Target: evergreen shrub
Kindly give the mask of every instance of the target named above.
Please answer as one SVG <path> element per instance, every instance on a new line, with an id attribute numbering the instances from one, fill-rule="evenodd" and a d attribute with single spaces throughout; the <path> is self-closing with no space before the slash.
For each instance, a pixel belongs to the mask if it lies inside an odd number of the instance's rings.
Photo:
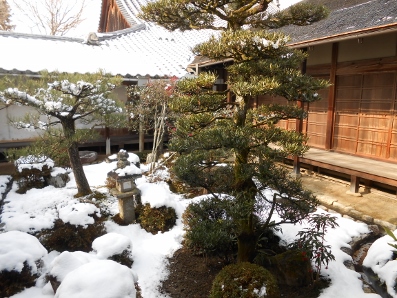
<path id="1" fill-rule="evenodd" d="M 170 207 L 162 206 L 158 208 L 153 208 L 147 203 L 141 207 L 137 211 L 137 220 L 140 224 L 142 228 L 149 232 L 153 234 L 157 234 L 159 232 L 165 232 L 171 229 L 175 225 L 177 216 L 175 210 Z"/>
<path id="2" fill-rule="evenodd" d="M 34 156 L 30 155 L 21 157 L 14 162 L 16 167 L 16 171 L 13 177 L 17 181 L 18 187 L 17 193 L 24 194 L 29 190 L 33 188 L 43 188 L 48 185 L 46 181 L 51 175 L 54 163 L 51 159 L 41 156 Z"/>
<path id="3" fill-rule="evenodd" d="M 226 260 L 232 259 L 237 249 L 237 242 L 235 230 L 236 226 L 229 214 L 228 210 L 230 206 L 230 201 L 226 199 L 214 198 L 207 198 L 199 202 L 190 204 L 186 209 L 182 217 L 184 228 L 186 232 L 184 238 L 186 246 L 196 254 L 212 255 L 216 255 Z"/>
<path id="4" fill-rule="evenodd" d="M 276 280 L 270 272 L 264 268 L 258 265 L 246 262 L 236 264 L 232 264 L 224 267 L 215 278 L 212 287 L 209 298 L 274 298 L 280 296 Z"/>
<path id="5" fill-rule="evenodd" d="M 15 270 L 9 271 L 6 270 L 0 271 L 0 297 L 9 297 L 14 295 L 22 291 L 26 288 L 33 287 L 38 276 L 37 274 L 32 274 L 30 267 L 25 260 L 24 266 L 21 272 Z"/>
<path id="6" fill-rule="evenodd" d="M 122 253 L 113 255 L 108 258 L 110 260 L 112 260 L 120 264 L 128 267 L 131 268 L 133 261 L 130 250 L 124 250 Z"/>
<path id="7" fill-rule="evenodd" d="M 86 227 L 63 222 L 60 218 L 56 220 L 52 229 L 47 229 L 43 230 L 39 233 L 38 238 L 44 247 L 49 251 L 55 250 L 60 252 L 67 251 L 79 251 L 90 252 L 92 243 L 95 239 L 105 234 L 106 233 L 106 229 L 104 225 L 104 218 L 93 215 L 95 221 L 94 224 L 90 224 Z"/>

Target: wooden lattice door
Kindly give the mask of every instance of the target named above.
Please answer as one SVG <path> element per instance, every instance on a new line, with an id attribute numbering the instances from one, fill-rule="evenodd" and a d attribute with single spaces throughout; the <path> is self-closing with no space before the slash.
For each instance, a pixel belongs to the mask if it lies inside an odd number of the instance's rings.
<path id="1" fill-rule="evenodd" d="M 396 136 L 393 137 L 393 130 L 396 135 L 395 120 L 396 84 L 396 72 L 384 72 L 382 73 L 372 73 L 338 76 L 337 78 L 336 91 L 335 112 L 333 136 L 333 149 L 337 151 L 382 159 L 396 159 Z"/>

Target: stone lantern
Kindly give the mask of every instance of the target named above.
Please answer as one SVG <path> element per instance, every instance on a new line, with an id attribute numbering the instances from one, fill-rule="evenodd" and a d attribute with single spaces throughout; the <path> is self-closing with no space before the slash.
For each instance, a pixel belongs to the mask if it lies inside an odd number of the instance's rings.
<path id="1" fill-rule="evenodd" d="M 120 217 L 124 224 L 130 224 L 135 222 L 135 207 L 141 204 L 141 194 L 140 190 L 136 186 L 135 179 L 141 177 L 141 174 L 120 174 L 117 170 L 125 168 L 130 165 L 128 158 L 128 153 L 121 149 L 118 155 L 117 169 L 112 171 L 107 174 L 108 178 L 109 178 L 115 181 L 116 187 L 111 190 L 112 195 L 118 198 L 119 206 L 119 213 Z"/>

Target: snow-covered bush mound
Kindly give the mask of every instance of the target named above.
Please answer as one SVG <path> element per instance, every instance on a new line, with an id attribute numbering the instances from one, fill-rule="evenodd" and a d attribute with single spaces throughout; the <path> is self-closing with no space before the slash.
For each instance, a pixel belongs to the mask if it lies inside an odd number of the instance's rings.
<path id="1" fill-rule="evenodd" d="M 98 258 L 102 259 L 106 259 L 112 256 L 123 253 L 123 251 L 132 251 L 132 243 L 131 239 L 126 236 L 120 234 L 114 233 L 109 233 L 97 238 L 93 241 L 92 246 L 93 250 L 96 251 Z"/>
<path id="2" fill-rule="evenodd" d="M 66 251 L 63 252 L 52 261 L 50 265 L 50 269 L 49 274 L 59 282 L 62 282 L 67 275 L 74 270 L 87 263 L 98 260 L 96 256 L 92 254 L 86 253 L 81 251 L 77 251 L 73 252 Z"/>
<path id="3" fill-rule="evenodd" d="M 86 228 L 90 224 L 94 224 L 95 221 L 93 217 L 89 216 L 94 214 L 98 217 L 101 217 L 100 210 L 95 205 L 88 203 L 80 203 L 76 201 L 70 201 L 67 205 L 59 208 L 59 217 L 63 222 L 72 224 L 73 225 L 80 225 Z"/>
<path id="4" fill-rule="evenodd" d="M 136 298 L 136 292 L 135 287 L 136 277 L 130 269 L 111 260 L 99 260 L 82 265 L 66 276 L 55 294 L 55 298 L 78 298 L 82 297 L 87 298 L 111 298 L 115 297 L 126 298 Z"/>
<path id="5" fill-rule="evenodd" d="M 29 190 L 33 188 L 42 188 L 48 185 L 47 181 L 51 176 L 51 172 L 54 166 L 54 161 L 46 156 L 37 156 L 29 155 L 21 157 L 14 162 L 16 168 L 16 172 L 14 175 L 14 177 L 17 181 L 19 187 L 18 192 L 22 194 Z"/>
<path id="6" fill-rule="evenodd" d="M 45 156 L 37 156 L 29 155 L 27 156 L 23 156 L 18 159 L 14 163 L 16 167 L 18 172 L 22 172 L 25 169 L 31 170 L 32 169 L 36 169 L 42 171 L 45 166 L 50 169 L 54 167 L 54 162 L 52 159 Z"/>
<path id="7" fill-rule="evenodd" d="M 9 297 L 24 290 L 27 287 L 33 287 L 39 275 L 37 266 L 43 257 L 47 255 L 47 251 L 35 237 L 23 232 L 17 231 L 10 231 L 5 233 L 0 234 L 0 297 Z"/>
<path id="8" fill-rule="evenodd" d="M 0 271 L 7 270 L 5 271 L 10 271 L 14 270 L 19 272 L 23 269 L 25 261 L 30 267 L 33 273 L 37 273 L 37 269 L 36 262 L 38 261 L 47 254 L 47 251 L 37 238 L 33 236 L 23 232 L 17 231 L 11 231 L 4 233 L 0 234 Z"/>

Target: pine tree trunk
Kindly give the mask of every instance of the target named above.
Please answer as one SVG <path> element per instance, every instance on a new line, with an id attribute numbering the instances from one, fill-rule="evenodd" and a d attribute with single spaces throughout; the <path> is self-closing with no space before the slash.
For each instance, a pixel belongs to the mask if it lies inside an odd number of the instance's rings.
<path id="1" fill-rule="evenodd" d="M 245 262 L 252 262 L 255 254 L 256 241 L 256 237 L 252 228 L 251 227 L 247 227 L 246 231 L 241 232 L 238 236 L 238 246 L 237 261 L 238 263 Z"/>
<path id="2" fill-rule="evenodd" d="M 237 262 L 252 262 L 254 256 L 256 244 L 256 237 L 254 232 L 253 215 L 254 201 L 255 203 L 256 188 L 254 182 L 250 179 L 243 178 L 243 167 L 247 164 L 248 150 L 236 151 L 235 170 L 234 174 L 235 176 L 235 184 L 237 194 L 236 198 L 239 206 L 244 206 L 243 210 L 249 209 L 250 211 L 245 214 L 241 214 L 238 221 L 239 227 L 239 232 L 237 236 L 238 251 L 237 256 Z"/>
<path id="3" fill-rule="evenodd" d="M 238 245 L 237 262 L 250 262 L 253 260 L 256 244 L 256 237 L 254 231 L 253 219 L 254 203 L 257 190 L 251 176 L 248 180 L 245 174 L 244 175 L 246 165 L 248 164 L 249 148 L 235 150 L 235 165 L 234 169 L 235 189 L 237 194 L 238 206 L 244 206 L 243 210 L 252 210 L 244 214 L 242 214 L 238 221 L 239 223 L 239 233 L 237 237 Z M 235 101 L 240 104 L 235 113 L 235 123 L 237 127 L 244 127 L 246 124 L 246 119 L 248 104 L 247 106 L 248 98 L 237 96 Z"/>
<path id="4" fill-rule="evenodd" d="M 80 159 L 79 153 L 78 146 L 77 142 L 73 141 L 73 139 L 75 132 L 75 125 L 73 120 L 62 120 L 62 125 L 65 137 L 69 141 L 68 154 L 70 162 L 71 167 L 74 174 L 78 193 L 77 192 L 76 197 L 85 196 L 92 193 L 88 182 L 83 169 L 83 166 Z"/>

